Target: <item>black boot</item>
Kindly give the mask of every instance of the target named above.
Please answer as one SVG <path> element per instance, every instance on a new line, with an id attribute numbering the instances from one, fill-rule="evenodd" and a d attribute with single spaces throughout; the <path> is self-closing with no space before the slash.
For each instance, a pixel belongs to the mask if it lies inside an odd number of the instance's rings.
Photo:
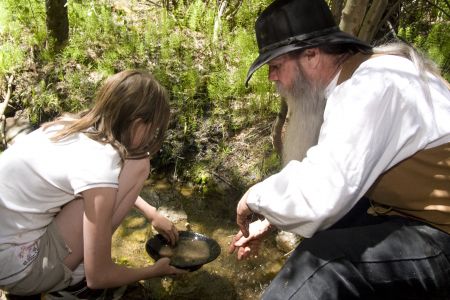
<path id="1" fill-rule="evenodd" d="M 11 300 L 41 300 L 41 296 L 40 294 L 34 295 L 23 296 L 6 293 L 6 299 Z"/>

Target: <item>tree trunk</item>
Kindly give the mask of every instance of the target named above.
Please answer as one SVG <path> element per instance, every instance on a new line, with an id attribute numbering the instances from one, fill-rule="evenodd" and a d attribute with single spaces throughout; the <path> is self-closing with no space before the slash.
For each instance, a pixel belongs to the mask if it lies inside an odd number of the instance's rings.
<path id="1" fill-rule="evenodd" d="M 69 25 L 67 7 L 67 0 L 46 0 L 46 19 L 47 29 L 51 37 L 54 38 L 56 44 L 55 45 L 57 48 L 62 46 L 67 41 L 69 34 Z"/>
<path id="2" fill-rule="evenodd" d="M 344 4 L 344 0 L 334 0 L 331 2 L 330 9 L 331 11 L 333 16 L 336 23 L 337 24 L 341 23 L 340 22 L 341 17 L 342 13 L 342 9 Z"/>
<path id="3" fill-rule="evenodd" d="M 342 16 L 340 24 L 340 27 L 342 31 L 358 36 L 359 30 L 363 21 L 368 6 L 369 0 L 347 0 L 346 4 L 342 12 Z"/>
<path id="4" fill-rule="evenodd" d="M 362 40 L 370 43 L 373 39 L 379 27 L 379 23 L 386 9 L 388 4 L 388 0 L 373 0 L 373 1 L 368 11 L 358 35 L 358 37 Z"/>
<path id="5" fill-rule="evenodd" d="M 288 110 L 288 106 L 287 103 L 284 98 L 281 98 L 280 109 L 277 116 L 272 128 L 272 143 L 275 150 L 281 158 L 282 155 L 283 143 L 283 137 L 284 127 Z"/>
<path id="6" fill-rule="evenodd" d="M 219 2 L 219 9 L 217 15 L 215 19 L 213 33 L 213 42 L 215 43 L 218 41 L 219 33 L 221 25 L 221 19 L 224 14 L 225 10 L 227 6 L 227 2 L 226 0 Z"/>

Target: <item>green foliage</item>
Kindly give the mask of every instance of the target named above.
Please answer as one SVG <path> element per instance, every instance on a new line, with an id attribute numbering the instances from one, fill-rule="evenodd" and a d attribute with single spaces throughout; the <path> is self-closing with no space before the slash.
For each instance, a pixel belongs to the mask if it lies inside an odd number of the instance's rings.
<path id="1" fill-rule="evenodd" d="M 202 28 L 211 28 L 213 22 L 214 14 L 212 14 L 212 10 L 208 9 L 208 8 L 205 2 L 201 0 L 196 0 L 186 7 L 180 6 L 178 10 L 178 16 L 184 14 L 187 16 L 182 18 L 184 25 L 191 30 L 196 31 L 202 30 Z M 186 11 L 183 10 L 186 9 Z"/>
<path id="2" fill-rule="evenodd" d="M 440 23 L 442 24 L 434 24 L 431 29 L 429 34 L 425 38 L 421 38 L 417 37 L 415 40 L 415 44 L 426 51 L 432 60 L 438 64 L 447 80 L 450 81 L 450 31 L 447 24 Z"/>
<path id="3" fill-rule="evenodd" d="M 43 36 L 46 36 L 45 21 L 45 7 L 43 1 L 33 0 L 25 1 L 3 0 L 0 4 L 0 32 L 17 41 L 25 41 L 29 43 L 38 43 L 43 41 Z"/>
<path id="4" fill-rule="evenodd" d="M 58 110 L 60 106 L 60 102 L 58 97 L 51 88 L 51 84 L 47 84 L 43 79 L 36 88 L 35 95 L 31 98 L 31 102 L 28 107 L 29 107 L 30 117 L 31 122 L 37 124 L 43 122 L 43 116 L 46 112 L 51 115 L 53 112 Z"/>
<path id="5" fill-rule="evenodd" d="M 427 54 L 440 68 L 443 76 L 445 77 L 447 81 L 450 81 L 450 31 L 447 25 L 442 23 L 431 25 L 429 34 L 425 35 L 415 35 L 414 29 L 409 26 L 400 30 L 398 35 L 406 40 L 410 41 L 416 46 Z"/>
<path id="6" fill-rule="evenodd" d="M 248 29 L 253 29 L 256 19 L 265 7 L 267 7 L 274 0 L 254 0 L 250 1 L 243 1 L 242 5 L 236 15 L 235 23 L 240 27 L 245 28 L 249 31 Z"/>
<path id="7" fill-rule="evenodd" d="M 0 46 L 0 76 L 4 76 L 4 74 L 11 73 L 16 69 L 20 68 L 24 62 L 25 54 L 23 50 L 18 47 L 12 42 L 8 41 Z"/>
<path id="8" fill-rule="evenodd" d="M 148 16 L 148 20 L 132 21 L 127 16 L 127 11 L 113 6 L 103 1 L 68 1 L 70 41 L 59 53 L 52 52 L 45 28 L 45 6 L 41 1 L 7 0 L 1 14 L 1 30 L 10 41 L 2 43 L 0 58 L 0 76 L 9 72 L 19 72 L 28 54 L 25 50 L 31 46 L 37 49 L 35 55 L 37 67 L 52 65 L 37 75 L 37 81 L 47 83 L 26 93 L 40 100 L 23 99 L 20 106 L 35 105 L 30 111 L 32 120 L 45 120 L 65 111 L 77 111 L 90 105 L 94 92 L 101 80 L 118 71 L 128 68 L 149 68 L 170 91 L 178 126 L 188 135 L 196 131 L 204 115 L 222 116 L 255 110 L 255 113 L 272 113 L 277 108 L 267 104 L 266 95 L 272 90 L 266 80 L 253 80 L 252 88 L 246 90 L 244 83 L 247 69 L 257 54 L 254 35 L 248 28 L 252 27 L 257 13 L 269 1 L 246 1 L 233 19 L 225 13 L 217 24 L 218 4 L 200 0 L 179 2 L 174 11 L 160 10 Z M 234 111 L 229 108 L 232 101 L 239 101 L 247 109 Z"/>
<path id="9" fill-rule="evenodd" d="M 204 162 L 202 163 L 195 163 L 193 167 L 191 168 L 192 170 L 192 180 L 194 184 L 196 184 L 197 189 L 201 192 L 204 193 L 208 192 L 209 186 L 211 179 L 211 175 L 209 171 L 208 170 L 208 164 L 207 166 Z"/>
<path id="10" fill-rule="evenodd" d="M 273 0 L 230 1 L 220 20 L 218 18 L 218 1 L 191 0 L 178 1 L 167 10 L 145 1 L 68 1 L 70 34 L 68 44 L 58 52 L 53 51 L 46 31 L 45 20 L 45 2 L 37 0 L 2 0 L 0 4 L 0 81 L 8 74 L 20 74 L 22 82 L 17 82 L 11 104 L 16 110 L 23 109 L 28 111 L 33 122 L 42 123 L 64 111 L 75 112 L 90 106 L 99 85 L 109 75 L 128 68 L 143 68 L 151 71 L 170 93 L 173 120 L 168 139 L 163 148 L 161 161 L 174 165 L 188 161 L 184 157 L 194 157 L 201 148 L 198 141 L 198 132 L 211 130 L 212 124 L 218 125 L 224 133 L 217 139 L 218 156 L 226 156 L 230 150 L 223 141 L 227 135 L 235 133 L 258 120 L 271 120 L 278 109 L 279 102 L 276 98 L 273 86 L 267 81 L 267 68 L 263 67 L 253 75 L 248 87 L 244 85 L 248 69 L 258 54 L 253 28 L 257 15 Z M 450 60 L 449 31 L 443 22 L 431 22 L 443 17 L 438 10 L 434 9 L 419 16 L 412 16 L 407 23 L 400 23 L 401 36 L 421 47 L 441 66 L 448 79 Z M 261 170 L 265 173 L 277 164 L 275 159 L 269 153 Z"/>
<path id="11" fill-rule="evenodd" d="M 448 26 L 448 22 L 450 14 L 450 7 L 446 1 L 439 0 L 432 3 L 430 1 L 408 2 L 403 3 L 403 15 L 400 20 L 399 31 L 398 35 L 407 41 L 413 44 L 428 55 L 440 68 L 444 77 L 450 82 L 450 30 Z"/>
<path id="12" fill-rule="evenodd" d="M 266 149 L 266 154 L 262 162 L 261 171 L 261 177 L 264 178 L 272 174 L 278 170 L 280 170 L 282 166 L 281 163 L 281 159 L 276 152 L 275 152 L 270 148 Z"/>
<path id="13" fill-rule="evenodd" d="M 22 67 L 26 58 L 28 48 L 24 45 L 34 45 L 42 41 L 42 34 L 46 31 L 41 29 L 43 23 L 37 17 L 41 16 L 43 12 L 43 5 L 37 1 L 21 2 L 10 0 L 0 1 L 0 77 L 3 77 L 7 74 L 14 72 Z M 10 13 L 14 11 L 19 13 Z"/>
<path id="14" fill-rule="evenodd" d="M 178 121 L 176 126 L 186 135 L 191 135 L 198 129 L 198 125 L 206 115 L 214 115 L 220 117 L 235 115 L 248 110 L 233 110 L 230 105 L 234 101 L 240 101 L 242 106 L 254 109 L 259 113 L 273 113 L 277 106 L 271 105 L 267 109 L 264 96 L 272 89 L 266 80 L 257 89 L 246 89 L 244 85 L 245 76 L 249 66 L 257 54 L 257 50 L 253 33 L 248 31 L 248 27 L 254 26 L 243 22 L 235 27 L 230 32 L 230 26 L 225 17 L 221 20 L 221 27 L 215 27 L 218 9 L 217 5 L 200 0 L 179 2 L 177 8 L 171 11 L 165 11 L 152 17 L 152 21 L 145 25 L 144 44 L 154 64 L 152 70 L 160 81 L 167 87 L 171 94 L 172 102 L 176 108 L 174 116 Z M 249 9 L 242 13 L 238 13 L 240 20 L 251 20 L 252 24 L 256 14 Z M 235 127 L 232 121 L 228 126 Z M 257 101 L 260 105 L 254 105 Z M 213 31 L 218 28 L 218 32 Z M 236 116 L 235 120 L 240 119 Z"/>

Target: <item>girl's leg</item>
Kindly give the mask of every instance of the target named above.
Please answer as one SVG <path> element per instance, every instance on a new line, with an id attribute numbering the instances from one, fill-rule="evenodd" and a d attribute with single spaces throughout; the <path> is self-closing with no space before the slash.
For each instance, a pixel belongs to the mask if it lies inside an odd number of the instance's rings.
<path id="1" fill-rule="evenodd" d="M 117 228 L 133 206 L 143 186 L 144 182 L 147 178 L 149 173 L 150 167 L 148 158 L 139 160 L 126 160 L 119 177 L 119 187 L 115 201 L 116 207 L 113 217 L 113 231 Z M 77 198 L 65 205 L 61 211 L 56 217 L 55 221 L 58 228 L 59 232 L 65 241 L 67 245 L 71 250 L 71 254 L 66 257 L 64 261 L 66 266 L 73 270 L 83 261 L 83 225 L 84 206 L 83 199 Z"/>
<path id="2" fill-rule="evenodd" d="M 70 249 L 70 254 L 64 259 L 64 263 L 69 269 L 73 270 L 83 261 L 83 222 L 84 204 L 82 198 L 76 198 L 64 206 L 55 219 L 56 224 L 59 232 L 66 244 Z"/>

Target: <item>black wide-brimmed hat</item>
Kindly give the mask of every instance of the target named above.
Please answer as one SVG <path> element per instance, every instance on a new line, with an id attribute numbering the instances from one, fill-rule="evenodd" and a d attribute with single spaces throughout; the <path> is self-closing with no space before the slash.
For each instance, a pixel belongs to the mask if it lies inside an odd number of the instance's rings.
<path id="1" fill-rule="evenodd" d="M 335 22 L 328 6 L 324 0 L 274 0 L 261 14 L 256 21 L 255 28 L 256 35 L 259 52 L 259 56 L 253 63 L 248 71 L 245 83 L 246 85 L 255 71 L 271 60 L 283 54 L 296 50 L 310 48 L 330 44 L 354 44 L 358 45 L 363 49 L 372 49 L 370 45 L 345 32 L 341 31 Z"/>

